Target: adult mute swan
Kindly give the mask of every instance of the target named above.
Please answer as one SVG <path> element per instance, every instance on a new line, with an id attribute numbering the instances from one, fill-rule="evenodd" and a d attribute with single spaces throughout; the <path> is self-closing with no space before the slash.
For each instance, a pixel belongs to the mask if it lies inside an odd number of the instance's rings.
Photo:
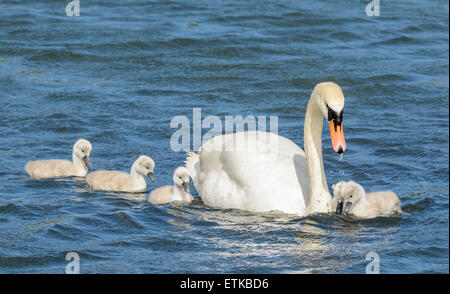
<path id="1" fill-rule="evenodd" d="M 241 209 L 254 212 L 260 212 L 276 210 L 301 216 L 307 215 L 312 213 L 331 212 L 331 197 L 327 184 L 323 167 L 321 138 L 324 116 L 329 123 L 332 146 L 335 152 L 343 153 L 346 148 L 342 124 L 343 120 L 344 96 L 341 89 L 337 84 L 330 82 L 316 84 L 307 107 L 304 126 L 304 142 L 305 152 L 297 145 L 287 138 L 271 133 L 254 131 L 233 133 L 215 137 L 204 143 L 199 149 L 199 154 L 189 152 L 186 161 L 186 166 L 189 171 L 195 187 L 205 205 L 222 209 L 231 208 Z"/>
<path id="2" fill-rule="evenodd" d="M 101 170 L 90 173 L 86 176 L 86 181 L 89 187 L 94 190 L 114 191 L 123 192 L 142 192 L 146 190 L 147 186 L 144 175 L 148 176 L 154 183 L 155 181 L 153 171 L 155 164 L 153 160 L 149 157 L 142 154 L 132 165 L 130 174 L 125 172 L 117 171 Z"/>
<path id="3" fill-rule="evenodd" d="M 89 166 L 91 165 L 89 157 L 92 147 L 90 142 L 84 139 L 80 139 L 73 145 L 72 161 L 67 160 L 55 159 L 46 160 L 30 161 L 25 165 L 25 169 L 29 176 L 33 178 L 40 179 L 48 178 L 67 177 L 73 176 L 82 177 L 86 176 Z"/>

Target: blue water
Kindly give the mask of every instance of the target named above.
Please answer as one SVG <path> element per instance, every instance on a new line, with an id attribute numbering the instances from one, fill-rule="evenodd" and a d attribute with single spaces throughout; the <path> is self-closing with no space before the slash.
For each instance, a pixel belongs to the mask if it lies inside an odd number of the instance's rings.
<path id="1" fill-rule="evenodd" d="M 336 1 L 103 1 L 81 0 L 80 17 L 68 17 L 65 13 L 66 0 L 33 1 L 0 0 L 0 273 L 65 273 L 67 252 L 79 252 L 82 273 L 365 273 L 368 252 L 380 254 L 380 273 L 449 273 L 449 95 L 448 1 L 381 1 L 380 16 L 369 17 L 364 13 L 368 0 Z M 368 220 L 357 220 L 331 215 L 318 215 L 302 218 L 277 213 L 259 214 L 236 210 L 219 210 L 204 206 L 193 188 L 196 201 L 191 205 L 154 206 L 113 193 L 90 191 L 81 179 L 29 180 L 23 168 L 29 159 L 70 158 L 72 145 L 79 138 L 89 139 L 93 146 L 91 157 L 94 168 L 128 170 L 139 154 L 147 154 L 155 160 L 157 184 L 149 183 L 149 189 L 171 183 L 173 169 L 184 161 L 185 153 L 171 151 L 169 140 L 175 129 L 169 128 L 173 116 L 184 115 L 191 119 L 193 107 L 201 107 L 203 117 L 233 115 L 278 116 L 279 133 L 303 147 L 303 124 L 307 101 L 316 83 L 332 80 L 341 86 L 346 97 L 344 127 L 348 149 L 342 161 L 332 150 L 327 129 L 323 135 L 323 155 L 328 184 L 353 179 L 370 191 L 392 189 L 401 198 L 404 215 Z"/>

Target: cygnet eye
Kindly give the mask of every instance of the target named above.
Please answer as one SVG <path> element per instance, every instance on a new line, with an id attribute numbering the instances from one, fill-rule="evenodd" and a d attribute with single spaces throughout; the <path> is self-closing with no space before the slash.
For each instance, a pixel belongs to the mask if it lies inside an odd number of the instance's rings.
<path id="1" fill-rule="evenodd" d="M 350 197 L 351 199 L 353 195 L 350 195 Z"/>

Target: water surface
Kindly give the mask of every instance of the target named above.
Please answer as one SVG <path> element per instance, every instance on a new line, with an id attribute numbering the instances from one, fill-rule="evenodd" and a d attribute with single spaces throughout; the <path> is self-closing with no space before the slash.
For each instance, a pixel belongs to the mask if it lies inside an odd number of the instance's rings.
<path id="1" fill-rule="evenodd" d="M 381 273 L 448 273 L 449 190 L 448 1 L 381 1 L 381 16 L 367 17 L 364 8 L 369 1 L 352 0 L 345 3 L 325 1 L 81 1 L 81 17 L 65 16 L 66 1 L 4 1 L 0 5 L 0 165 L 0 273 L 64 273 L 66 252 L 74 251 L 80 253 L 81 273 L 365 273 L 368 252 L 379 253 Z M 344 125 L 348 149 L 342 161 L 332 150 L 327 129 L 323 136 L 324 163 L 329 186 L 337 181 L 353 179 L 370 191 L 390 189 L 399 195 L 405 215 L 367 220 L 355 220 L 332 215 L 318 215 L 302 218 L 275 213 L 257 214 L 235 210 L 221 210 L 205 207 L 198 198 L 192 205 L 154 206 L 113 193 L 90 191 L 81 179 L 27 180 L 23 167 L 29 159 L 70 158 L 72 145 L 79 138 L 86 138 L 93 143 L 92 162 L 95 168 L 127 170 L 140 154 L 150 155 L 156 162 L 157 185 L 171 184 L 173 170 L 184 161 L 185 153 L 171 151 L 169 140 L 175 130 L 170 128 L 170 120 L 178 114 L 192 118 L 193 107 L 201 107 L 203 117 L 233 115 L 278 116 L 280 134 L 303 146 L 303 123 L 307 102 L 314 86 L 320 81 L 334 81 L 341 86 L 346 97 Z"/>

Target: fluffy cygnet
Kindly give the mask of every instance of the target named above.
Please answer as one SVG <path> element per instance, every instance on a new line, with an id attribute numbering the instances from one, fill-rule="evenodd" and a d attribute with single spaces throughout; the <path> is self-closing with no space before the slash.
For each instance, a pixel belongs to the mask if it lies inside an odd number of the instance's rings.
<path id="1" fill-rule="evenodd" d="M 402 213 L 400 205 L 400 200 L 394 192 L 390 191 L 383 191 L 368 193 L 366 194 L 362 186 L 353 181 L 342 181 L 332 186 L 334 193 L 333 206 L 337 214 L 351 214 L 359 218 L 373 218 L 379 216 L 387 216 L 396 213 Z"/>
<path id="2" fill-rule="evenodd" d="M 87 183 L 91 189 L 98 190 L 112 191 L 129 192 L 142 192 L 146 190 L 147 186 L 144 175 L 148 176 L 154 183 L 155 181 L 153 171 L 155 165 L 153 160 L 149 157 L 142 154 L 132 165 L 130 174 L 119 171 L 112 171 L 102 170 L 89 173 L 86 178 Z"/>
<path id="3" fill-rule="evenodd" d="M 26 171 L 30 177 L 38 179 L 51 178 L 75 176 L 80 177 L 85 177 L 88 171 L 88 166 L 91 166 L 89 156 L 92 149 L 90 142 L 84 139 L 80 139 L 73 145 L 72 161 L 56 159 L 33 161 L 29 161 L 25 166 Z"/>
<path id="4" fill-rule="evenodd" d="M 175 201 L 179 201 L 185 203 L 191 203 L 193 199 L 192 195 L 189 192 L 189 184 L 190 178 L 189 171 L 184 167 L 178 167 L 175 171 L 173 176 L 174 186 L 164 186 L 152 191 L 150 194 L 148 201 L 153 204 L 160 205 Z"/>

